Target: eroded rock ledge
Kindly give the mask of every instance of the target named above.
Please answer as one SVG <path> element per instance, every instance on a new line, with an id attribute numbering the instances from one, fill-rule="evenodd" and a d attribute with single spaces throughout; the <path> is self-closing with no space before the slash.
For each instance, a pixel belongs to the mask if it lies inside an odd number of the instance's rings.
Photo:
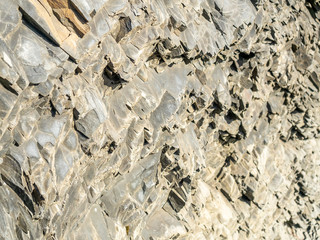
<path id="1" fill-rule="evenodd" d="M 0 239 L 251 239 L 318 239 L 320 235 L 320 174 L 319 53 L 319 1 L 275 0 L 252 1 L 243 0 L 8 0 L 0 3 Z"/>

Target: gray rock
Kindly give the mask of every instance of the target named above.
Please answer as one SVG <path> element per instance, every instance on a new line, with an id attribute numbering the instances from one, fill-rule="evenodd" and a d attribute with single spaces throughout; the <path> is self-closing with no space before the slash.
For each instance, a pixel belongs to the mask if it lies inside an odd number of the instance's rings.
<path id="1" fill-rule="evenodd" d="M 75 123 L 76 129 L 89 138 L 93 135 L 95 131 L 100 125 L 99 119 L 97 114 L 95 110 L 92 110 L 88 112 L 84 118 L 80 119 Z"/>

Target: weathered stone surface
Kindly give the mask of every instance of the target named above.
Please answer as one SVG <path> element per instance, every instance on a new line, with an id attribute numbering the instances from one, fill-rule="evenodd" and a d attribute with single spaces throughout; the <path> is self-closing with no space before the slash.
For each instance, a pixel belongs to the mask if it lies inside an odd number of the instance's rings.
<path id="1" fill-rule="evenodd" d="M 319 37 L 320 1 L 226 0 L 149 0 L 9 0 L 0 2 L 0 239 L 223 239 L 318 239 L 320 235 L 320 170 Z"/>

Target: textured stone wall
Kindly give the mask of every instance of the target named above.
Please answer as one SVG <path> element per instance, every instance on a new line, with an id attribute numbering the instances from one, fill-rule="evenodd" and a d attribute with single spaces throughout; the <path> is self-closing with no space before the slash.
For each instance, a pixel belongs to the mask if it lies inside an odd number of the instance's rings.
<path id="1" fill-rule="evenodd" d="M 319 32 L 320 6 L 318 1 L 304 0 L 102 0 L 9 0 L 0 2 L 0 239 L 102 239 L 135 239 L 139 240 L 176 239 L 318 239 L 320 235 L 320 106 L 319 102 L 320 74 Z"/>

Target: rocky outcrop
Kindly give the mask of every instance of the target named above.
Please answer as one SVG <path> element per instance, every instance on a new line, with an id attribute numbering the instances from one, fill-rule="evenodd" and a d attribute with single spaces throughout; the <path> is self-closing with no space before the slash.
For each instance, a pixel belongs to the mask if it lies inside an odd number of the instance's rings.
<path id="1" fill-rule="evenodd" d="M 174 1 L 160 0 L 9 0 L 0 4 L 0 239 L 317 239 L 319 235 L 320 200 L 319 79 L 319 2 L 291 0 L 284 1 L 214 0 L 178 0 Z"/>

